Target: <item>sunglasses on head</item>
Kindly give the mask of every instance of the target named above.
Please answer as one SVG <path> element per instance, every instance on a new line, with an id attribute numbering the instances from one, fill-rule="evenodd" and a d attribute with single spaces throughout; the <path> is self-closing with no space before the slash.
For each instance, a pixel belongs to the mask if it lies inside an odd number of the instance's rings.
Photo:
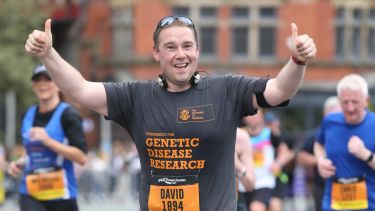
<path id="1" fill-rule="evenodd" d="M 193 21 L 190 19 L 186 17 L 182 16 L 168 16 L 159 21 L 159 25 L 158 23 L 157 28 L 162 28 L 167 26 L 170 25 L 177 20 L 178 21 L 182 23 L 187 26 L 191 26 L 194 27 Z"/>

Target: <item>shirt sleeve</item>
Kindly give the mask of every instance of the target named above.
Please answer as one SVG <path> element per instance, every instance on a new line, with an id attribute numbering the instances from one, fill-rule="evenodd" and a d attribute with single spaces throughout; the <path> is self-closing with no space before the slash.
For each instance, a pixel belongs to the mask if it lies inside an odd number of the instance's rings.
<path id="1" fill-rule="evenodd" d="M 125 128 L 129 128 L 129 122 L 133 113 L 132 111 L 133 97 L 131 91 L 131 87 L 136 85 L 134 83 L 126 82 L 119 82 L 115 83 L 111 82 L 112 83 L 103 83 L 106 91 L 107 99 L 108 115 L 106 119 L 112 120 Z"/>
<path id="2" fill-rule="evenodd" d="M 262 89 L 262 86 L 265 86 L 264 83 L 256 83 L 259 79 L 255 77 L 248 77 L 240 75 L 228 75 L 226 80 L 228 89 L 227 92 L 230 98 L 236 98 L 231 100 L 237 103 L 236 108 L 241 108 L 240 115 L 241 117 L 249 115 L 252 115 L 256 113 L 256 111 L 253 106 L 253 95 L 256 90 L 261 89 Z"/>
<path id="3" fill-rule="evenodd" d="M 69 141 L 69 145 L 72 146 L 76 147 L 82 151 L 82 152 L 87 153 L 87 147 L 83 130 L 82 119 L 77 110 L 70 106 L 63 112 L 62 119 L 62 126 L 64 130 L 64 132 Z"/>

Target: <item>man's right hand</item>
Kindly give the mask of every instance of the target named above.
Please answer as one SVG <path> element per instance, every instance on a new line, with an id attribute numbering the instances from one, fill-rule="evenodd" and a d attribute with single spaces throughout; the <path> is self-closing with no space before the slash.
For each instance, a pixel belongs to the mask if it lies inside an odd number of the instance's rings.
<path id="1" fill-rule="evenodd" d="M 16 161 L 12 161 L 9 165 L 7 171 L 11 176 L 16 177 L 20 175 L 21 174 L 25 164 L 23 158 L 21 161 L 20 159 Z"/>
<path id="2" fill-rule="evenodd" d="M 50 51 L 52 47 L 52 42 L 51 23 L 51 19 L 47 19 L 45 23 L 45 29 L 44 31 L 34 30 L 29 36 L 26 42 L 25 47 L 26 52 L 32 55 L 40 57 L 45 57 Z"/>
<path id="3" fill-rule="evenodd" d="M 332 161 L 326 158 L 322 158 L 322 159 L 317 160 L 317 165 L 319 173 L 324 179 L 330 178 L 331 176 L 335 175 L 336 171 L 336 167 L 333 165 Z"/>

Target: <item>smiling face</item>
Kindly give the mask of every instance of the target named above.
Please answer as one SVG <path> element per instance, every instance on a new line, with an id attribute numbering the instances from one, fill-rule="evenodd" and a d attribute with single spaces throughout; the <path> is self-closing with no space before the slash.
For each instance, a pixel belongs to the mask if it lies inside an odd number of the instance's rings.
<path id="1" fill-rule="evenodd" d="M 191 28 L 181 25 L 174 25 L 162 29 L 159 35 L 159 39 L 158 46 L 155 46 L 153 51 L 154 57 L 160 64 L 162 71 L 167 82 L 169 91 L 182 91 L 187 89 L 191 87 L 190 80 L 193 74 L 197 69 L 198 58 L 199 56 L 199 52 L 196 41 L 195 42 L 194 34 Z"/>
<path id="2" fill-rule="evenodd" d="M 42 74 L 38 76 L 32 81 L 32 87 L 39 101 L 47 101 L 53 99 L 57 97 L 58 98 L 59 97 L 58 92 L 59 94 L 59 90 L 53 81 L 47 76 Z"/>

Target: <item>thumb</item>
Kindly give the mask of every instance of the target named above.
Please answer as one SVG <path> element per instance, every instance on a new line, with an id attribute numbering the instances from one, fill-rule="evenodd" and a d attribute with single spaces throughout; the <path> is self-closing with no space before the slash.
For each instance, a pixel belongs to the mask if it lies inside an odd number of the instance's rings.
<path id="1" fill-rule="evenodd" d="M 51 19 L 47 19 L 45 23 L 45 32 L 48 36 L 52 34 L 51 31 Z"/>
<path id="2" fill-rule="evenodd" d="M 291 29 L 292 33 L 291 40 L 291 45 L 292 49 L 296 49 L 298 42 L 297 44 L 298 29 L 297 25 L 295 23 L 291 23 Z"/>

